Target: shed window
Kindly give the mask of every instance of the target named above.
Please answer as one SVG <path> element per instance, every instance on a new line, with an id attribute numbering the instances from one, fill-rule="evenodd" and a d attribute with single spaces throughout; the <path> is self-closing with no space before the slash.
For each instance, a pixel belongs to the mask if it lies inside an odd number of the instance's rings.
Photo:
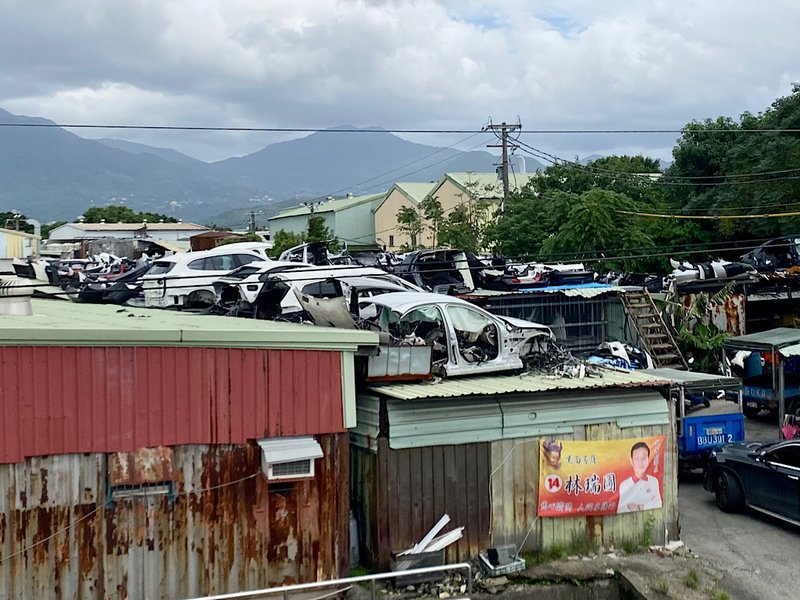
<path id="1" fill-rule="evenodd" d="M 259 440 L 258 443 L 262 451 L 262 467 L 269 480 L 292 479 L 314 477 L 315 473 L 315 460 L 324 456 L 320 444 L 312 437 L 298 437 L 296 438 L 276 438 Z"/>
<path id="2" fill-rule="evenodd" d="M 161 446 L 150 448 L 142 448 L 135 452 L 120 452 L 108 454 L 108 475 L 109 497 L 111 501 L 134 498 L 142 498 L 163 495 L 167 495 L 173 499 L 175 494 L 174 483 L 174 451 L 170 448 Z"/>

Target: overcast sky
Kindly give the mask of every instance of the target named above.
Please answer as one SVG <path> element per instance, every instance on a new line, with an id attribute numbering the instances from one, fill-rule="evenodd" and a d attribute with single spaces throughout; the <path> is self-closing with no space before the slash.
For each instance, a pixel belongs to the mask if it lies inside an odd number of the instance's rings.
<path id="1" fill-rule="evenodd" d="M 524 129 L 677 129 L 693 119 L 762 111 L 800 79 L 800 1 L 779 0 L 757 3 L 750 0 L 421 0 L 417 1 L 273 0 L 0 0 L 0 108 L 19 114 L 47 117 L 57 122 L 132 124 L 325 128 L 344 124 L 390 128 L 476 129 L 488 121 L 521 120 Z M 79 135 L 120 138 L 174 148 L 207 161 L 245 154 L 291 135 L 80 131 Z M 536 135 L 522 137 L 529 144 L 563 156 L 638 152 L 669 159 L 675 135 Z M 405 135 L 409 139 L 435 145 L 454 144 L 459 136 Z M 482 140 L 474 137 L 459 147 L 470 148 Z"/>

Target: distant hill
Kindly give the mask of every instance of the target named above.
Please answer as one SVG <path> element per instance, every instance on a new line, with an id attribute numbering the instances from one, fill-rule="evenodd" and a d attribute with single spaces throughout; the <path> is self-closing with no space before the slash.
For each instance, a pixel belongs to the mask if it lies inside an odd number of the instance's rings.
<path id="1" fill-rule="evenodd" d="M 88 207 L 122 203 L 136 210 L 161 213 L 195 222 L 231 225 L 256 206 L 265 214 L 300 200 L 352 192 L 357 194 L 387 189 L 396 181 L 437 181 L 444 172 L 494 172 L 498 157 L 483 151 L 468 152 L 414 143 L 377 128 L 368 133 L 350 133 L 336 129 L 315 133 L 299 139 L 273 144 L 249 155 L 211 163 L 200 161 L 168 148 L 159 148 L 117 139 L 88 140 L 58 127 L 20 127 L 0 128 L 0 211 L 16 209 L 42 221 L 73 219 Z M 0 109 L 0 122 L 54 124 L 46 119 L 14 115 Z M 536 160 L 526 157 L 526 171 L 531 172 L 543 167 Z"/>
<path id="2" fill-rule="evenodd" d="M 154 147 L 143 144 L 118 139 L 104 138 L 95 140 L 107 146 L 128 152 L 134 154 L 150 154 L 158 157 L 164 160 L 192 168 L 201 169 L 207 167 L 208 163 L 199 160 L 172 149 L 168 148 Z"/>
<path id="3" fill-rule="evenodd" d="M 162 213 L 187 219 L 219 212 L 221 208 L 244 205 L 256 192 L 229 181 L 223 181 L 207 171 L 200 173 L 194 168 L 168 161 L 151 153 L 133 153 L 110 147 L 100 142 L 82 138 L 58 127 L 4 127 L 0 133 L 0 210 L 18 209 L 39 220 L 73 219 L 88 207 L 112 203 L 123 203 L 137 210 Z M 17 116 L 0 109 L 0 121 L 7 123 L 53 123 L 44 119 Z"/>
<path id="4" fill-rule="evenodd" d="M 217 175 L 235 181 L 241 185 L 262 189 L 276 199 L 291 197 L 315 197 L 352 192 L 356 194 L 375 192 L 388 188 L 396 181 L 431 181 L 440 179 L 444 172 L 494 172 L 498 157 L 483 151 L 464 152 L 450 148 L 442 148 L 409 142 L 381 129 L 371 128 L 369 133 L 356 133 L 341 131 L 353 127 L 344 126 L 312 134 L 306 137 L 270 145 L 261 150 L 246 156 L 226 159 L 212 164 Z M 528 172 L 542 166 L 534 160 L 526 158 Z"/>

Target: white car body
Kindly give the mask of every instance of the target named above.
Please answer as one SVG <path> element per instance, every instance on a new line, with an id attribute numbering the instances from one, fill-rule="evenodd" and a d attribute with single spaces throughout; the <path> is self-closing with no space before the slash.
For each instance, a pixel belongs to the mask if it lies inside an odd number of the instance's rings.
<path id="1" fill-rule="evenodd" d="M 393 291 L 399 290 L 416 292 L 423 290 L 401 278 L 374 267 L 356 267 L 344 265 L 315 266 L 302 263 L 281 261 L 271 261 L 267 263 L 253 263 L 217 280 L 215 286 L 218 302 L 221 298 L 223 289 L 232 285 L 238 286 L 240 299 L 253 305 L 263 289 L 266 281 L 270 279 L 285 282 L 290 286 L 294 293 L 288 293 L 280 303 L 283 314 L 304 310 L 297 295 L 302 295 L 311 286 L 319 286 L 327 280 L 337 280 L 347 291 L 351 288 L 364 289 L 373 286 L 377 289 L 383 288 Z M 250 272 L 244 277 L 238 276 L 247 272 L 252 268 L 257 268 L 257 272 Z"/>
<path id="2" fill-rule="evenodd" d="M 389 332 L 393 329 L 405 333 L 407 344 L 422 339 L 434 346 L 433 361 L 444 376 L 459 376 L 520 369 L 524 367 L 523 358 L 539 349 L 539 343 L 554 339 L 550 327 L 525 320 L 498 316 L 488 312 L 464 300 L 453 297 L 444 297 L 440 294 L 423 292 L 419 293 L 389 293 L 376 296 L 360 304 L 362 319 L 370 320 L 378 325 L 382 331 Z M 493 346 L 495 350 L 482 357 L 474 353 L 475 349 L 482 351 Z"/>
<path id="3" fill-rule="evenodd" d="M 215 299 L 214 282 L 220 277 L 243 265 L 258 261 L 270 261 L 266 254 L 269 244 L 254 242 L 243 242 L 220 246 L 211 250 L 178 254 L 156 260 L 150 270 L 141 278 L 145 306 L 161 308 L 182 307 L 195 303 L 213 304 Z"/>

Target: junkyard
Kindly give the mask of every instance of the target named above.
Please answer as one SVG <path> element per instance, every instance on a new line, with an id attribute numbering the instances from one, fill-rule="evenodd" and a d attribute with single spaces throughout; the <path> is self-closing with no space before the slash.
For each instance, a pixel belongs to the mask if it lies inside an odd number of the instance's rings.
<path id="1" fill-rule="evenodd" d="M 22 595 L 57 566 L 59 588 L 89 595 L 123 585 L 130 595 L 188 597 L 340 578 L 361 568 L 400 573 L 397 583 L 419 595 L 457 593 L 459 578 L 431 584 L 440 574 L 402 575 L 476 561 L 470 571 L 480 589 L 522 589 L 516 581 L 595 581 L 611 595 L 679 588 L 680 578 L 702 572 L 704 588 L 752 594 L 789 574 L 767 558 L 775 544 L 789 544 L 794 534 L 753 515 L 738 514 L 747 506 L 789 523 L 800 522 L 799 504 L 777 501 L 792 478 L 798 408 L 794 391 L 794 359 L 800 340 L 794 329 L 778 327 L 747 335 L 749 297 L 763 294 L 777 276 L 747 263 L 735 267 L 677 264 L 661 283 L 605 282 L 582 264 L 500 264 L 457 249 L 413 253 L 402 259 L 373 253 L 366 266 L 348 254 L 332 254 L 323 242 L 295 248 L 272 260 L 264 243 L 234 243 L 196 251 L 128 259 L 106 254 L 81 259 L 15 260 L 0 286 L 5 423 L 4 452 L 7 499 L 3 507 L 5 568 L 13 595 Z M 680 308 L 705 301 L 699 322 L 717 323 L 727 333 L 720 374 L 694 372 L 675 339 Z M 721 449 L 753 440 L 784 442 L 775 446 L 749 446 L 744 452 L 771 467 L 774 482 L 736 470 Z M 755 538 L 742 565 L 730 566 L 731 541 L 709 542 L 745 519 Z M 627 444 L 632 464 L 638 446 L 647 450 L 642 470 L 626 481 L 626 458 L 608 458 Z M 268 557 L 265 568 L 249 568 L 259 555 Z M 106 378 L 90 366 L 98 360 L 106 366 Z M 781 273 L 780 285 L 792 285 L 792 275 Z M 613 573 L 626 582 L 601 584 Z M 763 557 L 764 567 L 752 568 L 754 555 Z M 553 558 L 526 566 L 534 555 Z"/>
<path id="2" fill-rule="evenodd" d="M 470 0 L 127 1 L 8 3 L 0 27 L 0 600 L 529 600 L 772 600 L 797 597 L 795 567 L 800 529 L 800 144 L 800 3 L 584 2 Z"/>

